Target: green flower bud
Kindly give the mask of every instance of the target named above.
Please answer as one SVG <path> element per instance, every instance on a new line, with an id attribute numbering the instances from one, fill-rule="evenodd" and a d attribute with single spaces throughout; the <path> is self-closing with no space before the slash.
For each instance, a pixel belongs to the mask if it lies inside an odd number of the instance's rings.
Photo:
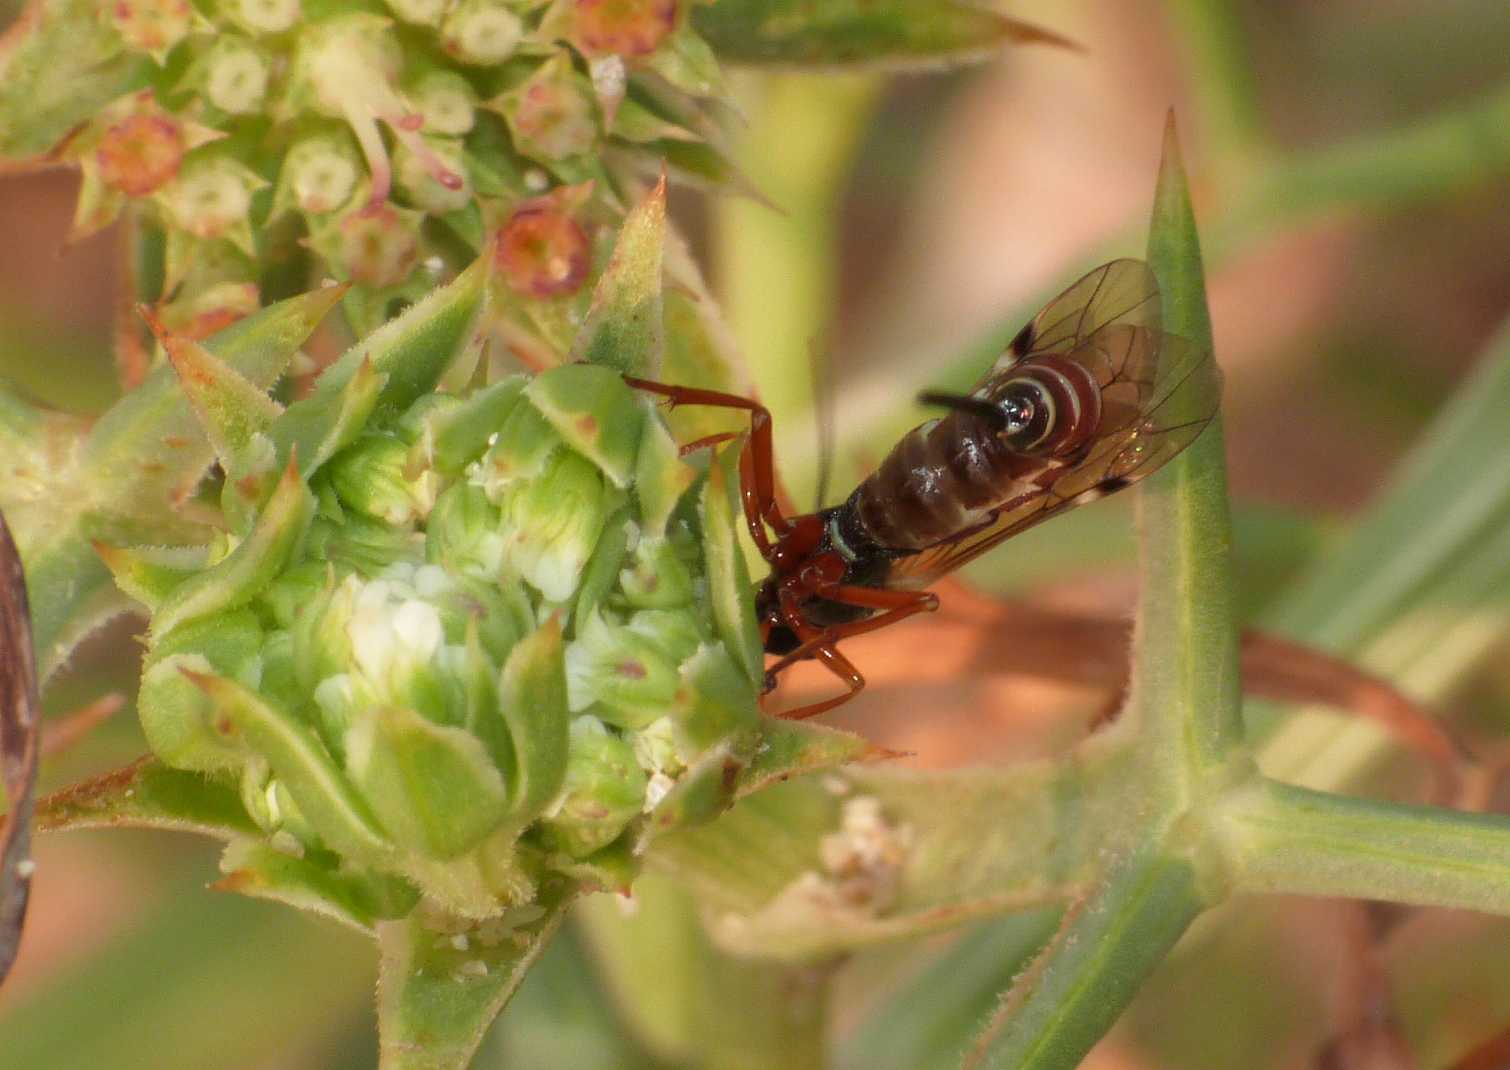
<path id="1" fill-rule="evenodd" d="M 475 123 L 475 113 L 478 103 L 477 94 L 465 77 L 452 71 L 436 70 L 428 73 L 407 87 L 406 94 L 410 102 L 424 118 L 423 132 L 433 135 L 460 136 L 471 131 Z"/>
<path id="2" fill-rule="evenodd" d="M 564 603 L 575 591 L 587 561 L 592 554 L 614 501 L 601 473 L 591 462 L 571 451 L 559 450 L 553 455 L 537 478 L 513 486 L 499 504 L 507 533 L 504 546 L 506 565 L 533 585 L 551 602 Z"/>
<path id="3" fill-rule="evenodd" d="M 254 255 L 249 216 L 253 194 L 269 184 L 244 165 L 224 155 L 201 155 L 186 161 L 176 180 L 156 195 L 176 227 L 197 238 L 226 238 L 248 255 Z"/>
<path id="4" fill-rule="evenodd" d="M 319 834 L 305 818 L 284 782 L 275 777 L 266 762 L 258 760 L 246 763 L 238 782 L 242 804 L 257 825 L 270 835 L 270 842 L 274 848 L 294 857 L 302 857 L 307 847 L 321 846 Z"/>
<path id="5" fill-rule="evenodd" d="M 349 134 L 335 132 L 307 137 L 296 142 L 287 153 L 279 177 L 278 189 L 275 195 L 275 211 L 294 210 L 309 214 L 321 214 L 339 209 L 350 201 L 364 173 L 362 158 Z"/>
<path id="6" fill-rule="evenodd" d="M 462 0 L 446 18 L 441 29 L 443 49 L 464 63 L 479 65 L 498 64 L 513 54 L 523 35 L 523 22 L 502 0 Z"/>
<path id="7" fill-rule="evenodd" d="M 570 748 L 563 791 L 558 807 L 542 821 L 545 842 L 580 859 L 610 844 L 643 811 L 648 778 L 636 761 L 633 747 L 607 729 L 602 722 L 588 715 L 574 719 L 570 731 Z"/>
<path id="8" fill-rule="evenodd" d="M 500 513 L 481 488 L 470 484 L 457 484 L 440 495 L 426 525 L 425 559 L 455 572 L 490 580 L 501 574 L 504 557 L 504 535 L 501 530 Z"/>
<path id="9" fill-rule="evenodd" d="M 440 481 L 437 474 L 428 470 L 408 475 L 410 447 L 397 437 L 369 434 L 335 457 L 327 467 L 329 479 L 342 504 L 395 526 L 411 526 L 428 516 L 440 491 Z"/>
<path id="10" fill-rule="evenodd" d="M 400 20 L 416 25 L 437 26 L 450 4 L 451 0 L 386 0 L 387 6 Z"/>
<path id="11" fill-rule="evenodd" d="M 575 641 L 566 650 L 566 667 L 569 707 L 575 713 L 590 709 L 604 720 L 623 728 L 639 729 L 665 715 L 676 702 L 680 684 L 677 652 L 661 644 L 663 634 L 609 623 L 596 609 L 579 622 Z"/>
<path id="12" fill-rule="evenodd" d="M 219 37 L 199 63 L 200 77 L 206 99 L 217 108 L 234 115 L 249 114 L 260 110 L 266 98 L 271 68 L 268 59 L 249 41 L 228 35 Z"/>
<path id="13" fill-rule="evenodd" d="M 293 27 L 301 13 L 299 0 L 220 0 L 219 8 L 230 19 L 251 33 L 280 33 Z"/>
<path id="14" fill-rule="evenodd" d="M 212 722 L 215 712 L 213 702 L 185 675 L 184 670 L 225 676 L 255 685 L 260 674 L 259 650 L 264 636 L 254 614 L 242 609 L 210 619 L 186 623 L 155 643 L 144 671 L 138 699 L 139 714 L 149 746 L 166 763 L 176 768 L 209 771 L 239 768 L 249 756 L 243 747 L 218 732 Z"/>

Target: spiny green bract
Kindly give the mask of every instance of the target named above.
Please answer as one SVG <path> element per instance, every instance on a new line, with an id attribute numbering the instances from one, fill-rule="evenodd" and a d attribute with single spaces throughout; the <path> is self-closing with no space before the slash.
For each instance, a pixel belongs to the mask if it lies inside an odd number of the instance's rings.
<path id="1" fill-rule="evenodd" d="M 75 238 L 107 226 L 125 209 L 160 240 L 155 267 L 143 269 L 140 296 L 157 300 L 166 325 L 198 339 L 256 308 L 267 293 L 329 274 L 359 287 L 346 309 L 361 332 L 380 325 L 393 299 L 412 300 L 435 284 L 438 263 L 457 264 L 480 252 L 488 235 L 501 232 L 500 266 L 522 305 L 585 296 L 592 253 L 586 234 L 621 215 L 619 167 L 651 172 L 667 156 L 687 176 L 718 182 L 734 172 L 710 144 L 709 104 L 725 92 L 712 49 L 690 28 L 687 0 L 386 0 L 215 0 L 123 0 L 99 7 L 99 48 L 140 66 L 137 88 L 91 113 L 56 151 L 80 166 L 84 179 L 73 229 Z M 517 318 L 559 353 L 571 337 L 555 309 Z"/>
<path id="2" fill-rule="evenodd" d="M 226 449 L 227 501 L 240 497 L 239 481 L 264 498 L 221 543 L 194 553 L 113 550 L 106 556 L 125 588 L 154 611 L 139 708 L 149 742 L 164 763 L 238 782 L 244 806 L 273 847 L 336 873 L 366 872 L 390 881 L 389 910 L 402 912 L 419 891 L 458 914 L 480 918 L 531 898 L 543 881 L 561 878 L 617 888 L 633 877 L 637 849 L 651 829 L 705 816 L 727 800 L 731 773 L 759 743 L 758 670 L 747 575 L 734 568 L 732 477 L 723 458 L 700 470 L 681 457 L 656 408 L 607 367 L 579 364 L 503 380 L 462 397 L 431 394 L 343 431 L 325 463 L 305 466 L 292 449 L 280 476 L 259 482 L 243 475 L 276 454 L 287 424 L 310 417 L 295 405 Z M 382 388 L 381 373 L 354 374 L 343 389 L 358 396 Z"/>

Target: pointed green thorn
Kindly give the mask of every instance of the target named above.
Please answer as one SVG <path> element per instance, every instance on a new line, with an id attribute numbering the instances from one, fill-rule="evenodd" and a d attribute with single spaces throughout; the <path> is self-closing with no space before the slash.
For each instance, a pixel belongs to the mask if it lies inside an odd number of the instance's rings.
<path id="1" fill-rule="evenodd" d="M 137 308 L 161 344 L 217 456 L 228 471 L 244 467 L 256 436 L 263 434 L 283 410 L 262 388 L 252 383 L 194 340 L 174 334 L 168 330 L 150 306 L 143 304 Z M 295 351 L 285 352 L 285 370 Z"/>
<path id="2" fill-rule="evenodd" d="M 150 633 L 154 643 L 185 621 L 244 605 L 263 591 L 292 558 L 314 514 L 315 499 L 299 475 L 296 458 L 292 458 L 248 537 L 217 565 L 194 576 L 176 588 L 153 617 Z"/>
<path id="3" fill-rule="evenodd" d="M 662 258 L 665 235 L 666 178 L 664 170 L 655 188 L 627 215 L 608 265 L 598 283 L 587 320 L 573 345 L 574 359 L 610 366 L 625 374 L 653 378 L 657 376 L 664 344 L 662 306 Z"/>

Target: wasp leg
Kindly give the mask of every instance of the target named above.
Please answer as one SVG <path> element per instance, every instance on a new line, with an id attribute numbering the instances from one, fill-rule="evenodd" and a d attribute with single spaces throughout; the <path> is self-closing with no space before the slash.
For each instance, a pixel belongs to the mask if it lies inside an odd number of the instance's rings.
<path id="1" fill-rule="evenodd" d="M 741 457 L 742 498 L 751 535 L 764 556 L 769 557 L 770 541 L 762 525 L 761 520 L 779 533 L 785 533 L 790 526 L 782 501 L 786 496 L 778 487 L 774 469 L 771 418 L 767 408 L 752 399 L 715 391 L 671 385 L 625 376 L 625 382 L 633 388 L 667 397 L 672 406 L 691 405 L 740 409 L 750 412 L 751 437 Z"/>
<path id="2" fill-rule="evenodd" d="M 833 699 L 783 712 L 779 716 L 785 719 L 801 719 L 817 715 L 848 701 L 864 687 L 864 676 L 832 646 L 838 640 L 878 629 L 920 612 L 937 610 L 939 602 L 932 592 L 911 591 L 842 585 L 822 589 L 822 597 L 829 600 L 883 611 L 866 620 L 820 629 L 803 619 L 798 598 L 801 580 L 795 579 L 782 587 L 778 597 L 784 621 L 799 637 L 800 645 L 776 661 L 766 672 L 767 691 L 774 688 L 777 675 L 798 661 L 810 658 L 818 660 L 848 684 L 849 691 Z"/>
<path id="3" fill-rule="evenodd" d="M 813 653 L 814 657 L 846 684 L 848 691 L 829 699 L 784 711 L 777 715 L 782 719 L 801 720 L 820 715 L 847 702 L 860 692 L 865 687 L 865 679 L 851 662 L 831 646 L 818 646 Z"/>
<path id="4" fill-rule="evenodd" d="M 702 437 L 683 444 L 678 447 L 678 457 L 685 457 L 699 450 L 723 444 L 739 437 L 738 433 L 725 432 Z"/>

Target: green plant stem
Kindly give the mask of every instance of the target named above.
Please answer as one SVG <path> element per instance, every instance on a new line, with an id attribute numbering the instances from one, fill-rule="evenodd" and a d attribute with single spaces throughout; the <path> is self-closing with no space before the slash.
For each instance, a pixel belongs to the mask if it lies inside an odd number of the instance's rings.
<path id="1" fill-rule="evenodd" d="M 1215 814 L 1220 837 L 1228 851 L 1233 886 L 1238 891 L 1351 897 L 1510 915 L 1510 821 L 1502 817 L 1388 803 L 1329 794 L 1262 779 L 1228 794 Z"/>
<path id="2" fill-rule="evenodd" d="M 839 204 L 858 143 L 884 82 L 876 75 L 825 75 L 777 74 L 749 78 L 749 124 L 735 152 L 756 188 L 772 203 L 728 196 L 715 203 L 716 266 L 727 320 L 745 354 L 761 397 L 775 414 L 778 436 L 808 444 L 811 430 L 796 418 L 813 408 L 812 346 L 823 344 L 831 312 L 837 303 Z M 781 450 L 785 456 L 814 455 L 810 448 Z"/>
<path id="3" fill-rule="evenodd" d="M 1048 951 L 1020 978 L 995 1022 L 983 1034 L 975 1052 L 964 1061 L 969 1070 L 1045 1070 L 1075 1067 L 1110 1027 L 1145 979 L 1207 903 L 1199 891 L 1196 869 L 1189 862 L 1165 854 L 1162 845 L 1150 845 L 1121 860 L 1091 902 L 1078 910 L 1072 907 L 1064 927 Z"/>

